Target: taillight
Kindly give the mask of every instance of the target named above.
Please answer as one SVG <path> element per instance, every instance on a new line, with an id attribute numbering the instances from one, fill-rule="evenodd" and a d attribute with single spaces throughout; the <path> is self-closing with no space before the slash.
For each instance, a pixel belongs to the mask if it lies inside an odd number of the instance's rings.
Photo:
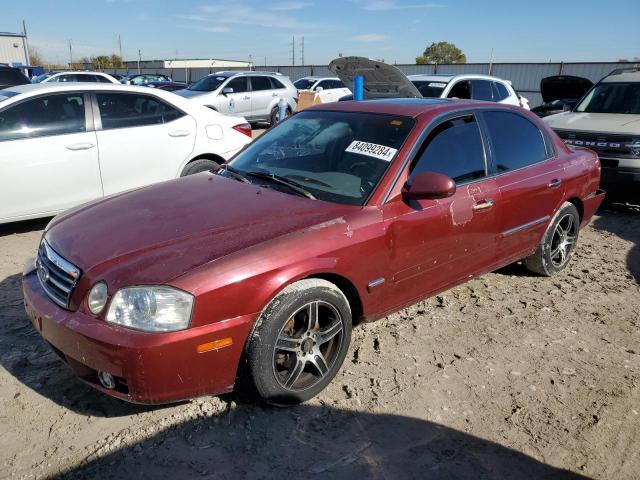
<path id="1" fill-rule="evenodd" d="M 231 127 L 235 130 L 241 133 L 246 135 L 251 138 L 252 138 L 252 132 L 251 125 L 248 123 L 244 123 Z"/>

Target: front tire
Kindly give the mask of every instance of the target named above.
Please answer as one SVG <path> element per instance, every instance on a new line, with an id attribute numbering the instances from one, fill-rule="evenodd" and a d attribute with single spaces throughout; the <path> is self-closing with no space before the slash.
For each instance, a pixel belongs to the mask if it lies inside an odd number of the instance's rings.
<path id="1" fill-rule="evenodd" d="M 577 244 L 579 232 L 580 218 L 577 208 L 571 202 L 565 202 L 558 211 L 550 223 L 536 252 L 523 260 L 524 266 L 529 270 L 535 273 L 545 276 L 551 276 L 563 270 L 568 264 L 575 250 Z"/>
<path id="2" fill-rule="evenodd" d="M 186 165 L 182 172 L 180 176 L 183 177 L 190 175 L 207 171 L 211 171 L 220 168 L 220 164 L 212 160 L 208 159 L 198 159 L 193 161 Z"/>
<path id="3" fill-rule="evenodd" d="M 320 279 L 306 279 L 295 283 L 286 288 L 271 301 L 260 317 L 249 341 L 247 353 L 249 372 L 258 393 L 265 402 L 277 405 L 290 405 L 303 402 L 315 396 L 327 386 L 338 372 L 347 353 L 351 337 L 352 317 L 350 306 L 345 296 L 333 283 Z"/>

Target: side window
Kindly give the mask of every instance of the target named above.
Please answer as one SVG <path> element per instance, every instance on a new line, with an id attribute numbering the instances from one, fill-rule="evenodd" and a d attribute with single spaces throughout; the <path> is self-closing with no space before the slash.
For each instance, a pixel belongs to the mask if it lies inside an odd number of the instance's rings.
<path id="1" fill-rule="evenodd" d="M 344 84 L 341 81 L 337 80 L 332 80 L 331 82 L 331 86 L 328 88 L 344 88 Z"/>
<path id="2" fill-rule="evenodd" d="M 233 88 L 233 93 L 242 93 L 248 91 L 247 81 L 247 77 L 239 77 L 233 79 L 229 81 L 225 88 Z"/>
<path id="3" fill-rule="evenodd" d="M 142 94 L 114 93 L 97 93 L 97 98 L 103 130 L 111 129 L 154 125 L 168 123 L 183 116 L 182 112 L 154 97 Z"/>
<path id="4" fill-rule="evenodd" d="M 489 101 L 494 101 L 491 82 L 486 80 L 472 80 L 472 98 L 476 100 Z"/>
<path id="5" fill-rule="evenodd" d="M 252 91 L 258 91 L 271 90 L 271 83 L 268 77 L 258 76 L 252 76 L 251 79 Z"/>
<path id="6" fill-rule="evenodd" d="M 471 99 L 470 85 L 470 81 L 458 81 L 452 88 L 447 97 L 448 98 Z"/>
<path id="7" fill-rule="evenodd" d="M 473 115 L 468 115 L 446 121 L 437 126 L 430 134 L 426 141 L 424 146 L 411 167 L 411 176 L 421 172 L 435 172 L 445 174 L 452 178 L 459 184 L 486 177 L 485 155 L 479 127 Z"/>
<path id="8" fill-rule="evenodd" d="M 507 88 L 503 83 L 499 82 L 493 82 L 494 88 L 494 96 L 496 101 L 501 101 L 505 99 L 510 96 L 509 92 Z"/>
<path id="9" fill-rule="evenodd" d="M 77 81 L 76 79 L 76 75 L 68 74 L 64 75 L 62 75 L 58 77 L 58 82 L 72 82 Z"/>
<path id="10" fill-rule="evenodd" d="M 320 82 L 319 83 L 316 87 L 315 89 L 316 91 L 319 87 L 323 89 L 329 89 L 333 88 L 331 85 L 331 81 L 327 80 L 324 80 Z"/>
<path id="11" fill-rule="evenodd" d="M 547 158 L 543 134 L 536 125 L 519 114 L 508 112 L 489 111 L 483 114 L 491 137 L 493 148 L 493 156 L 498 172 L 504 172 L 517 169 L 541 162 Z"/>
<path id="12" fill-rule="evenodd" d="M 100 75 L 96 75 L 96 78 L 99 83 L 111 83 L 111 81 L 105 77 L 104 77 Z"/>
<path id="13" fill-rule="evenodd" d="M 267 77 L 269 78 L 273 89 L 282 89 L 286 88 L 280 81 L 272 77 Z"/>
<path id="14" fill-rule="evenodd" d="M 29 100 L 8 108 L 0 113 L 0 141 L 31 138 L 45 136 L 84 132 L 86 131 L 84 104 L 83 94 L 57 94 Z"/>

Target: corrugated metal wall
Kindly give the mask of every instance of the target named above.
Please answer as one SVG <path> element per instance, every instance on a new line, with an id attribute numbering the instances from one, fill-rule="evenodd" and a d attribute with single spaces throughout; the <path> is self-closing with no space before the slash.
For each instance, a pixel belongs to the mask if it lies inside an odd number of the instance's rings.
<path id="1" fill-rule="evenodd" d="M 610 63 L 495 63 L 491 64 L 485 63 L 445 65 L 395 65 L 407 75 L 416 74 L 431 74 L 435 73 L 444 74 L 488 74 L 511 81 L 514 87 L 529 100 L 531 107 L 542 104 L 542 100 L 539 90 L 540 80 L 548 76 L 563 74 L 584 77 L 594 82 L 600 79 L 616 68 L 635 66 L 640 66 L 640 64 L 608 62 Z M 305 76 L 315 75 L 322 76 L 332 76 L 326 65 L 309 65 L 305 66 L 255 66 L 257 71 L 272 71 L 279 72 L 289 77 L 294 81 Z M 144 73 L 161 73 L 169 75 L 175 80 L 193 82 L 211 73 L 212 69 L 200 68 L 193 69 L 140 69 Z M 127 69 L 105 70 L 115 73 L 127 73 Z M 136 73 L 136 69 L 128 69 L 132 73 Z M 230 68 L 225 70 L 243 70 Z"/>
<path id="2" fill-rule="evenodd" d="M 20 36 L 4 35 L 0 33 L 0 63 L 27 65 L 28 63 L 23 42 L 24 38 Z"/>

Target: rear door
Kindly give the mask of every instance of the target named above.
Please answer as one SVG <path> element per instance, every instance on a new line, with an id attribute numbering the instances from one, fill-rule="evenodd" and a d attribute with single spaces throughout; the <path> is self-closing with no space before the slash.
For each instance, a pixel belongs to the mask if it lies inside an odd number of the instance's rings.
<path id="1" fill-rule="evenodd" d="M 15 219 L 32 216 L 53 214 L 79 204 L 103 196 L 98 159 L 97 142 L 89 105 L 89 95 L 81 93 L 65 93 L 45 95 L 12 104 L 0 110 L 0 220 Z"/>
<path id="2" fill-rule="evenodd" d="M 95 108 L 99 115 L 97 135 L 102 176 L 105 195 L 111 194 L 165 180 L 175 178 L 179 175 L 181 167 L 188 158 L 194 147 L 196 132 L 196 123 L 193 118 L 154 95 L 135 93 L 100 91 L 95 93 Z"/>
<path id="3" fill-rule="evenodd" d="M 493 94 L 492 82 L 487 80 L 477 79 L 471 80 L 472 95 L 472 99 L 476 100 L 487 101 L 491 102 L 495 101 Z"/>
<path id="4" fill-rule="evenodd" d="M 264 117 L 269 117 L 271 113 L 271 105 L 278 96 L 278 93 L 272 89 L 272 85 L 269 77 L 265 76 L 250 76 L 251 90 L 252 94 L 251 107 L 251 116 Z"/>
<path id="5" fill-rule="evenodd" d="M 500 110 L 501 111 L 483 111 L 482 116 L 490 138 L 491 166 L 502 197 L 503 206 L 500 219 L 500 249 L 503 255 L 517 257 L 536 246 L 542 237 L 552 216 L 564 197 L 564 170 L 559 160 L 554 157 L 553 147 L 544 134 L 533 122 L 517 112 Z"/>
<path id="6" fill-rule="evenodd" d="M 409 183 L 415 175 L 421 172 L 436 172 L 445 174 L 456 180 L 457 192 L 451 197 L 446 199 L 413 201 L 408 203 L 401 199 L 387 203 L 384 208 L 385 226 L 388 232 L 391 252 L 391 269 L 394 273 L 391 282 L 394 294 L 404 304 L 445 288 L 472 274 L 485 270 L 495 263 L 500 220 L 500 193 L 495 180 L 487 176 L 487 148 L 474 114 L 464 114 L 442 121 L 431 132 L 410 166 Z"/>

